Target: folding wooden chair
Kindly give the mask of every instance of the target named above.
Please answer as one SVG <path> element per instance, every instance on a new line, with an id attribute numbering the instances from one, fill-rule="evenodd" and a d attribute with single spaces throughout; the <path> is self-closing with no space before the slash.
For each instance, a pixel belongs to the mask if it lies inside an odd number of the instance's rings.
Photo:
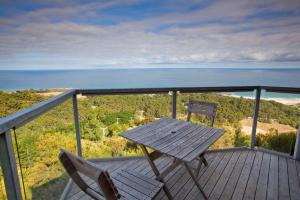
<path id="1" fill-rule="evenodd" d="M 107 171 L 103 170 L 93 163 L 89 161 L 83 159 L 67 151 L 62 149 L 59 158 L 65 169 L 77 186 L 88 195 L 94 199 L 101 200 L 134 199 L 151 200 L 156 196 L 163 186 L 161 182 L 149 178 L 145 176 L 132 171 L 122 170 L 116 173 L 111 176 Z M 97 186 L 92 186 L 86 182 L 87 179 L 86 176 L 96 182 Z"/>
<path id="2" fill-rule="evenodd" d="M 202 102 L 193 100 L 190 100 L 188 105 L 187 112 L 187 121 L 190 121 L 192 112 L 193 113 L 196 114 L 201 114 L 209 117 L 210 121 L 210 126 L 214 127 L 213 126 L 217 109 L 217 105 L 213 103 Z M 204 153 L 199 156 L 199 162 L 196 171 L 196 176 L 198 176 L 202 164 L 203 162 L 206 167 L 208 165 L 207 161 L 204 156 Z"/>

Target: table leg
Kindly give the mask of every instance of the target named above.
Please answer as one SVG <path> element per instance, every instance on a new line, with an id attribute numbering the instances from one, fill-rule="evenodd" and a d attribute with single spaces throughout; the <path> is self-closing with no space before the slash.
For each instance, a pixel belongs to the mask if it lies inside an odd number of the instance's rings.
<path id="1" fill-rule="evenodd" d="M 173 198 L 169 190 L 166 186 L 165 182 L 163 178 L 158 178 L 160 177 L 160 173 L 152 159 L 150 158 L 149 153 L 148 151 L 144 145 L 140 145 L 141 148 L 153 171 L 158 180 L 164 183 L 163 189 L 165 193 L 169 200 L 172 200 Z"/>
<path id="2" fill-rule="evenodd" d="M 204 198 L 204 199 L 208 200 L 208 199 L 202 188 L 198 182 L 195 176 L 194 175 L 194 174 L 189 167 L 187 163 L 184 162 L 184 164 L 187 170 L 195 183 L 195 184 L 199 190 L 202 194 Z"/>
<path id="3" fill-rule="evenodd" d="M 205 166 L 208 166 L 208 163 L 205 157 L 204 158 L 205 153 L 204 153 L 200 155 L 200 157 Z"/>
<path id="4" fill-rule="evenodd" d="M 199 156 L 199 160 L 196 171 L 195 172 L 197 178 L 198 176 L 203 162 L 204 164 L 204 166 L 208 166 L 208 163 L 204 156 L 204 153 Z"/>

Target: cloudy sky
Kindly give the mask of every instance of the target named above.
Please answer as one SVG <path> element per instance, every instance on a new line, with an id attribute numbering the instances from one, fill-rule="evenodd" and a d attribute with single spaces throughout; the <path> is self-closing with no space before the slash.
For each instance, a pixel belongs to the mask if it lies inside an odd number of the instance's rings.
<path id="1" fill-rule="evenodd" d="M 121 67 L 176 66 L 253 66 L 261 66 L 300 67 L 300 0 L 166 0 L 109 0 L 96 1 L 84 0 L 80 1 L 64 0 L 0 0 L 0 69 L 45 69 L 68 68 Z"/>

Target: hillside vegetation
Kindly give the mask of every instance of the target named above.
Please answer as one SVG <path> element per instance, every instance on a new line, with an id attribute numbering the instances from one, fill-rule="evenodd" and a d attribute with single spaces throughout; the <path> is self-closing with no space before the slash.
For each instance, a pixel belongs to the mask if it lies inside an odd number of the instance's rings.
<path id="1" fill-rule="evenodd" d="M 166 94 L 158 95 L 134 95 L 96 96 L 84 98 L 78 100 L 80 122 L 83 151 L 83 157 L 87 158 L 141 155 L 141 151 L 133 144 L 118 136 L 119 133 L 158 118 L 171 116 L 171 96 Z M 58 199 L 68 179 L 58 160 L 59 148 L 65 148 L 76 153 L 76 143 L 72 105 L 73 101 L 69 100 L 16 131 L 21 162 L 25 180 L 25 186 L 28 199 Z M 189 99 L 211 102 L 217 103 L 218 108 L 215 122 L 215 126 L 226 130 L 226 134 L 214 144 L 213 148 L 249 145 L 249 136 L 241 133 L 240 120 L 252 116 L 254 101 L 249 99 L 224 96 L 214 93 L 204 94 L 179 94 L 177 102 L 177 118 L 186 119 L 186 106 Z M 269 122 L 274 118 L 280 123 L 297 128 L 300 118 L 299 108 L 285 105 L 272 101 L 262 101 L 259 117 L 260 122 Z M 0 91 L 0 117 L 4 117 L 19 110 L 30 106 L 47 98 L 38 94 L 33 90 L 8 93 Z M 295 133 L 278 134 L 275 130 L 270 130 L 270 134 L 257 136 L 256 145 L 288 153 L 295 138 Z M 193 116 L 192 121 L 196 123 L 208 123 L 204 116 Z M 0 190 L 3 195 L 3 178 Z"/>

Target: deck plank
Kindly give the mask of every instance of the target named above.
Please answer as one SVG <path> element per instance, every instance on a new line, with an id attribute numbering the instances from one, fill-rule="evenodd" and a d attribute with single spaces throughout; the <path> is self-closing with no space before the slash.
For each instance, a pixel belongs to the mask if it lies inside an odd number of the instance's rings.
<path id="1" fill-rule="evenodd" d="M 260 172 L 258 182 L 256 188 L 255 199 L 266 199 L 267 194 L 268 180 L 269 171 L 270 165 L 270 154 L 266 154 L 266 152 L 263 156 Z"/>
<path id="2" fill-rule="evenodd" d="M 255 159 L 252 167 L 251 172 L 249 175 L 249 177 L 243 199 L 254 199 L 255 197 L 257 186 L 258 181 L 261 167 L 261 165 L 263 157 L 263 153 L 261 152 L 256 152 Z"/>
<path id="3" fill-rule="evenodd" d="M 278 199 L 281 200 L 289 200 L 290 198 L 289 191 L 289 187 L 288 174 L 287 163 L 286 158 L 280 157 L 279 158 L 279 170 L 278 168 L 279 174 L 279 180 Z"/>
<path id="4" fill-rule="evenodd" d="M 234 152 L 231 158 L 219 179 L 209 197 L 209 199 L 219 199 L 226 184 L 236 164 L 241 152 L 237 151 L 238 152 Z"/>
<path id="5" fill-rule="evenodd" d="M 255 163 L 254 158 L 256 158 L 256 154 L 254 152 L 250 152 L 250 155 L 252 155 L 248 157 L 243 168 L 240 176 L 236 187 L 234 192 L 232 198 L 233 199 L 239 200 L 243 198 L 243 195 L 245 190 L 247 186 L 247 181 L 248 183 L 249 176 L 251 172 L 252 165 Z"/>
<path id="6" fill-rule="evenodd" d="M 299 199 L 300 195 L 300 189 L 298 177 L 297 172 L 295 161 L 291 159 L 287 159 L 288 168 L 289 186 L 290 196 L 291 200 L 294 200 Z"/>
<path id="7" fill-rule="evenodd" d="M 269 176 L 267 192 L 267 200 L 271 200 L 278 199 L 278 156 L 276 155 L 271 155 L 270 166 Z"/>
<path id="8" fill-rule="evenodd" d="M 190 199 L 194 197 L 195 196 L 202 197 L 202 196 L 199 192 L 198 188 L 193 184 L 190 186 L 190 190 L 186 196 L 185 199 Z M 214 160 L 219 158 L 220 153 L 216 153 L 216 155 L 215 153 L 213 157 L 212 154 L 207 155 L 207 160 L 209 164 L 214 162 Z M 209 169 L 209 167 L 205 167 L 203 164 L 199 173 L 198 180 L 202 177 L 205 172 Z M 197 164 L 197 162 L 198 161 L 193 161 L 196 162 L 195 164 Z M 186 169 L 182 168 L 180 169 L 184 170 Z"/>
<path id="9" fill-rule="evenodd" d="M 209 165 L 206 168 L 203 164 L 198 177 L 199 183 L 203 187 L 205 192 L 209 195 L 209 199 L 256 199 L 260 200 L 267 199 L 298 199 L 300 195 L 300 162 L 283 156 L 268 153 L 254 150 L 232 150 L 228 151 L 209 152 L 206 154 Z M 165 178 L 166 184 L 175 200 L 199 200 L 204 199 L 183 165 L 179 165 L 170 173 Z M 155 177 L 146 159 L 141 158 L 136 160 L 129 159 L 120 161 L 107 160 L 96 162 L 113 174 L 117 173 L 120 169 L 126 169 L 138 172 L 150 178 Z M 84 193 L 74 184 L 67 195 L 67 200 L 89 200 L 92 199 Z M 159 170 L 162 170 L 169 166 L 173 158 L 163 156 L 154 161 Z M 163 190 L 154 198 L 157 200 L 167 200 L 166 196 Z M 129 191 L 120 191 L 121 194 L 130 195 Z M 91 187 L 97 188 L 97 185 L 91 180 Z M 142 186 L 139 190 L 143 193 Z M 196 164 L 195 160 L 190 164 Z"/>
<path id="10" fill-rule="evenodd" d="M 198 182 L 199 182 L 201 187 L 204 188 L 209 179 L 218 165 L 219 165 L 223 158 L 225 154 L 225 153 L 218 152 L 220 153 L 216 155 L 214 160 L 210 163 L 208 168 L 198 177 Z M 198 189 L 194 184 L 193 187 L 191 191 L 188 195 L 186 199 L 192 199 L 203 198 L 202 194 L 201 194 Z"/>
<path id="11" fill-rule="evenodd" d="M 242 170 L 246 160 L 249 155 L 250 158 L 251 154 L 248 152 L 250 151 L 242 151 L 238 161 L 237 162 L 236 166 L 234 167 L 233 172 L 230 177 L 223 191 L 222 195 L 222 199 L 227 200 L 231 199 L 231 198 L 236 187 L 236 185 L 238 181 Z"/>
<path id="12" fill-rule="evenodd" d="M 215 185 L 219 179 L 221 175 L 228 163 L 230 161 L 233 154 L 233 152 L 228 152 L 230 153 L 226 153 L 223 159 L 215 170 L 212 177 L 210 177 L 209 181 L 207 183 L 204 188 L 204 190 L 207 196 L 209 196 Z"/>

